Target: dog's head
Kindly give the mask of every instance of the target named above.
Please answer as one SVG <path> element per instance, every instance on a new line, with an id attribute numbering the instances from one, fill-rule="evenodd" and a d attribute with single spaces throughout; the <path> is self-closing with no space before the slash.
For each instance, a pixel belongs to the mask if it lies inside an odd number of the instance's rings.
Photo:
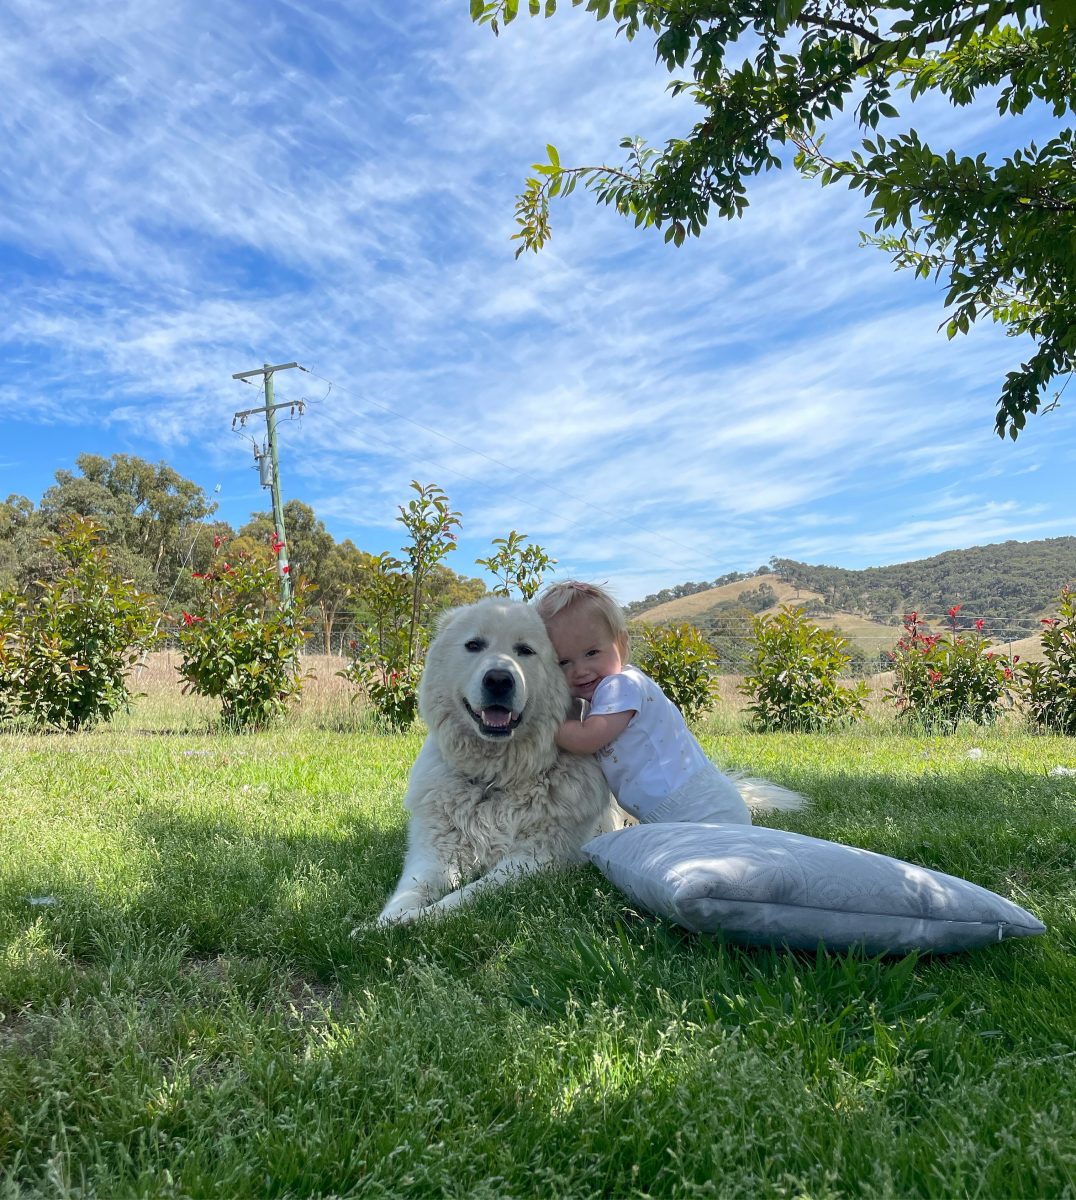
<path id="1" fill-rule="evenodd" d="M 569 703 L 568 689 L 541 619 L 528 605 L 497 599 L 489 599 L 445 613 L 428 653 L 419 691 L 419 711 L 431 730 L 452 731 L 491 745 L 534 736 L 551 740 L 558 723 L 565 718 Z"/>

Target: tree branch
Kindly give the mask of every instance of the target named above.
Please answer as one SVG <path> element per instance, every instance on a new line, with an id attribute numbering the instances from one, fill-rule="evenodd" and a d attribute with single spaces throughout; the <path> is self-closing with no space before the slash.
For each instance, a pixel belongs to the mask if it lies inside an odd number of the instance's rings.
<path id="1" fill-rule="evenodd" d="M 826 16 L 805 9 L 801 11 L 797 20 L 797 24 L 813 24 L 827 30 L 838 30 L 858 37 L 876 46 L 884 44 L 884 39 L 873 31 L 850 22 Z"/>

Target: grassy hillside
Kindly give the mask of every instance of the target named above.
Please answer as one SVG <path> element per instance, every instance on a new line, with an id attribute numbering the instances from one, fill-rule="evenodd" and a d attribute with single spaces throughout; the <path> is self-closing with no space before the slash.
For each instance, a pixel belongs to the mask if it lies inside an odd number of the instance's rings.
<path id="1" fill-rule="evenodd" d="M 999 650 L 1026 658 L 1040 657 L 1039 618 L 1052 611 L 1061 586 L 1076 581 L 1076 537 L 1004 543 L 956 551 L 897 565 L 856 571 L 775 558 L 772 573 L 737 579 L 712 588 L 688 583 L 631 606 L 632 618 L 651 624 L 687 621 L 697 625 L 725 647 L 724 660 L 735 659 L 735 646 L 750 639 L 752 615 L 759 612 L 775 613 L 782 605 L 804 606 L 820 627 L 839 629 L 869 660 L 893 646 L 899 636 L 902 614 L 914 609 L 925 617 L 927 625 L 938 630 L 947 626 L 946 611 L 953 605 L 961 605 L 961 620 L 968 624 L 981 617 Z M 691 591 L 668 599 L 672 592 Z"/>
<path id="2" fill-rule="evenodd" d="M 686 622 L 698 625 L 718 647 L 722 661 L 731 669 L 738 666 L 737 645 L 746 648 L 752 637 L 751 611 L 740 602 L 740 597 L 758 585 L 759 578 L 729 584 L 663 603 L 636 615 L 634 619 L 650 624 L 679 623 Z M 821 612 L 812 614 L 812 620 L 822 628 L 835 629 L 848 638 L 867 660 L 874 660 L 880 652 L 891 649 L 900 634 L 898 626 L 877 621 L 858 613 L 844 612 Z M 783 606 L 803 606 L 823 600 L 820 594 L 771 575 L 762 577 L 775 594 L 775 602 L 755 611 L 774 614 Z"/>
<path id="3" fill-rule="evenodd" d="M 775 590 L 779 604 L 805 604 L 811 599 L 821 600 L 820 593 L 799 586 L 774 576 L 767 576 L 738 581 L 664 602 L 636 613 L 633 618 L 651 624 L 659 624 L 671 621 L 690 621 L 698 617 L 710 614 L 716 607 L 724 603 L 736 603 L 743 592 L 757 586 L 762 578 Z"/>

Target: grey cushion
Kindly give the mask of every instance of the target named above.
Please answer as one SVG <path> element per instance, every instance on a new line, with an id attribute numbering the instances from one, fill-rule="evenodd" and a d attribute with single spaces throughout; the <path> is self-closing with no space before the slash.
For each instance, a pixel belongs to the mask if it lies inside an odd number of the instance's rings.
<path id="1" fill-rule="evenodd" d="M 732 824 L 653 823 L 599 835 L 582 848 L 592 863 L 641 908 L 697 932 L 719 932 L 737 942 L 814 949 L 821 940 L 834 951 L 856 946 L 872 954 L 920 951 L 953 952 L 1044 932 L 1046 926 L 1020 906 L 969 881 L 876 853 L 783 830 Z"/>

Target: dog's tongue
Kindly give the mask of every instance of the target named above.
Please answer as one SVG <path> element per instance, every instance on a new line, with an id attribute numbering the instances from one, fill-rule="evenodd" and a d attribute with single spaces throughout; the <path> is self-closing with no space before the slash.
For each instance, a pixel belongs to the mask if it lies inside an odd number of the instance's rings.
<path id="1" fill-rule="evenodd" d="M 498 728 L 507 726 L 511 723 L 512 712 L 508 709 L 497 707 L 482 710 L 481 717 L 484 724 L 489 727 Z"/>

